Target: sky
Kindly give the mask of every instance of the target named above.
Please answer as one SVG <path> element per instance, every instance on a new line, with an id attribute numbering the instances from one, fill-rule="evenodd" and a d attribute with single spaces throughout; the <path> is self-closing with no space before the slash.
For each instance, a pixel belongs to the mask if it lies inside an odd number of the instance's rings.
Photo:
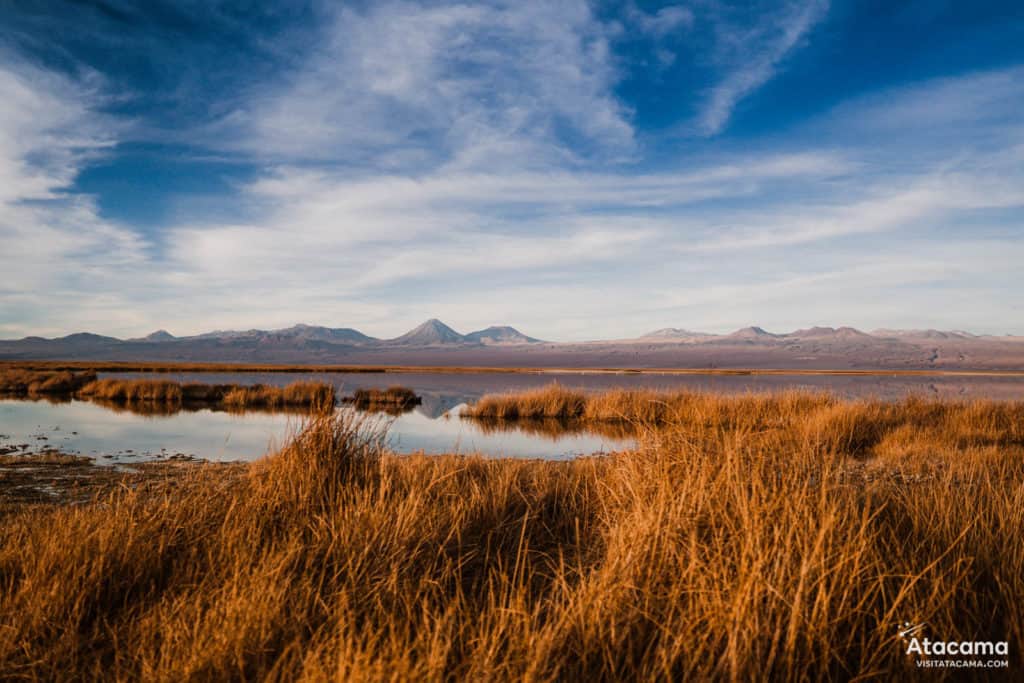
<path id="1" fill-rule="evenodd" d="M 10 0 L 0 10 L 0 339 L 89 331 L 132 338 L 162 327 L 180 336 L 218 329 L 277 328 L 299 323 L 355 328 L 377 337 L 394 337 L 431 316 L 464 331 L 508 323 L 535 337 L 565 341 L 634 336 L 666 326 L 721 333 L 754 323 L 777 333 L 811 325 L 959 329 L 992 334 L 1024 334 L 1024 3 L 975 0 L 841 0 L 614 2 L 576 0 L 488 2 L 221 2 L 206 0 Z"/>

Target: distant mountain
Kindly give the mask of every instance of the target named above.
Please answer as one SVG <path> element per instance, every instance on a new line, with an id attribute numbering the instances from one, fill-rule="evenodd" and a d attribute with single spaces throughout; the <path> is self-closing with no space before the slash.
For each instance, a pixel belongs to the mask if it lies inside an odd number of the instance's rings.
<path id="1" fill-rule="evenodd" d="M 277 336 L 337 343 L 367 343 L 377 341 L 376 339 L 351 328 L 331 328 L 319 326 L 313 326 L 302 324 L 298 324 L 288 328 L 275 330 L 270 333 Z"/>
<path id="2" fill-rule="evenodd" d="M 870 338 L 871 336 L 854 328 L 845 326 L 839 328 L 815 326 L 810 328 L 797 330 L 786 335 L 787 337 L 806 338 L 816 338 L 855 339 L 859 338 L 866 339 Z"/>
<path id="3" fill-rule="evenodd" d="M 297 324 L 292 327 L 272 330 L 252 329 L 240 331 L 232 330 L 218 330 L 187 337 L 177 338 L 188 340 L 206 340 L 210 339 L 229 340 L 249 339 L 254 340 L 274 340 L 292 339 L 302 341 L 318 341 L 331 343 L 360 344 L 370 343 L 379 341 L 352 328 L 332 328 L 302 324 Z M 167 341 L 163 339 L 150 339 L 151 335 L 144 340 L 151 341 Z"/>
<path id="4" fill-rule="evenodd" d="M 530 337 L 509 326 L 492 326 L 481 330 L 472 332 L 464 335 L 463 339 L 467 342 L 489 344 L 527 344 L 538 343 L 542 340 Z"/>
<path id="5" fill-rule="evenodd" d="M 266 330 L 252 329 L 242 331 L 230 330 L 218 330 L 180 338 L 183 339 L 196 340 L 209 339 L 233 339 L 249 337 L 257 337 L 268 333 Z"/>
<path id="6" fill-rule="evenodd" d="M 728 338 L 737 339 L 753 340 L 760 339 L 764 340 L 777 338 L 779 336 L 768 332 L 761 327 L 753 326 L 747 326 L 725 336 Z"/>
<path id="7" fill-rule="evenodd" d="M 113 337 L 84 332 L 72 334 L 51 340 L 55 342 L 74 343 L 102 344 L 115 343 L 121 343 L 120 339 Z"/>
<path id="8" fill-rule="evenodd" d="M 71 359 L 88 357 L 115 356 L 127 343 L 117 338 L 82 332 L 56 338 L 47 338 L 31 336 L 18 340 L 0 340 L 0 358 L 15 359 Z"/>
<path id="9" fill-rule="evenodd" d="M 649 332 L 641 336 L 640 339 L 649 340 L 677 340 L 686 339 L 703 338 L 713 336 L 706 333 L 687 330 L 687 329 L 667 327 L 669 328 L 663 328 Z"/>
<path id="10" fill-rule="evenodd" d="M 176 340 L 176 337 L 163 329 L 160 329 L 137 340 L 130 340 L 133 341 L 160 342 L 167 342 Z"/>
<path id="11" fill-rule="evenodd" d="M 977 339 L 978 335 L 960 330 L 945 331 L 933 329 L 876 329 L 871 332 L 871 336 L 880 337 L 913 338 L 919 339 L 942 340 L 962 340 Z"/>
<path id="12" fill-rule="evenodd" d="M 679 328 L 663 328 L 636 339 L 560 343 L 540 342 L 508 326 L 493 326 L 463 335 L 434 318 L 393 340 L 376 339 L 351 328 L 334 328 L 301 324 L 277 330 L 222 330 L 178 338 L 165 330 L 128 340 L 84 332 L 53 339 L 34 337 L 0 341 L 0 360 L 68 360 L 320 364 L 569 368 L 646 368 L 909 369 L 946 370 L 986 369 L 1024 371 L 1024 337 L 981 336 L 957 330 L 876 330 L 868 334 L 850 327 L 813 327 L 776 335 L 754 325 L 725 335 L 710 335 Z"/>
<path id="13" fill-rule="evenodd" d="M 389 340 L 390 344 L 406 346 L 429 346 L 447 344 L 457 344 L 465 341 L 465 337 L 437 319 L 430 319 L 420 325 L 395 339 Z"/>

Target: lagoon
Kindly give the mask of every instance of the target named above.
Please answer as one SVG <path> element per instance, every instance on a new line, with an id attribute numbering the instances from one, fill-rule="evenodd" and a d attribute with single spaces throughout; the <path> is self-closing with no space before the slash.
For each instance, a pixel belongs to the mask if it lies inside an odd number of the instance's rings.
<path id="1" fill-rule="evenodd" d="M 188 382 L 285 385 L 300 379 L 333 383 L 341 396 L 362 388 L 382 388 L 396 384 L 412 388 L 424 401 L 413 410 L 399 415 L 361 414 L 368 428 L 387 430 L 386 446 L 396 453 L 478 453 L 493 457 L 560 459 L 624 449 L 633 444 L 624 434 L 549 423 L 539 424 L 490 424 L 458 418 L 460 408 L 488 393 L 525 391 L 557 382 L 566 387 L 592 392 L 628 388 L 702 391 L 729 394 L 777 392 L 790 390 L 831 392 L 843 398 L 875 398 L 893 401 L 912 395 L 934 398 L 1024 400 L 1024 376 L 946 375 L 687 375 L 664 373 L 537 372 L 515 373 L 455 373 L 433 372 L 345 373 L 101 373 L 101 377 L 158 378 Z M 101 465 L 189 456 L 216 461 L 252 460 L 275 450 L 302 424 L 301 414 L 256 411 L 238 413 L 207 409 L 178 411 L 171 414 L 143 414 L 77 400 L 63 402 L 0 400 L 0 450 L 16 453 L 33 453 L 52 449 L 93 457 Z"/>

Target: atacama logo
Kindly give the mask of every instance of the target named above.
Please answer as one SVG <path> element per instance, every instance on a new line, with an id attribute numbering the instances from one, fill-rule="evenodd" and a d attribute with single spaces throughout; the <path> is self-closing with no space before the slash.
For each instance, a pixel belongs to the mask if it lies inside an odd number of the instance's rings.
<path id="1" fill-rule="evenodd" d="M 932 640 L 923 636 L 926 623 L 915 624 L 904 622 L 898 629 L 898 636 L 905 646 L 905 654 L 917 657 L 917 667 L 928 667 L 970 668 L 974 667 L 999 668 L 1008 666 L 1007 656 L 1009 652 L 1008 641 L 954 641 Z"/>

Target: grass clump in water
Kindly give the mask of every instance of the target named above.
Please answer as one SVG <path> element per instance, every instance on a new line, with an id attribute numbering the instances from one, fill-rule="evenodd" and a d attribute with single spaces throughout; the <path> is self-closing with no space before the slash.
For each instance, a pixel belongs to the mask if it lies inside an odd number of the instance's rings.
<path id="1" fill-rule="evenodd" d="M 282 387 L 266 385 L 234 386 L 227 390 L 222 399 L 223 404 L 230 407 L 281 407 L 296 406 L 333 407 L 335 403 L 335 390 L 332 385 L 318 382 L 298 381 Z"/>
<path id="2" fill-rule="evenodd" d="M 27 396 L 72 394 L 82 387 L 96 379 L 96 373 L 91 371 L 76 372 L 68 371 L 38 371 L 18 369 L 4 369 L 0 374 L 0 395 Z"/>
<path id="3" fill-rule="evenodd" d="M 77 391 L 77 396 L 94 400 L 118 403 L 156 403 L 170 406 L 193 405 L 210 405 L 221 406 L 231 409 L 305 407 L 329 409 L 335 404 L 335 393 L 332 385 L 318 382 L 298 381 L 282 387 L 256 384 L 251 386 L 222 384 L 181 383 L 167 380 L 132 379 L 110 379 L 94 380 Z"/>

